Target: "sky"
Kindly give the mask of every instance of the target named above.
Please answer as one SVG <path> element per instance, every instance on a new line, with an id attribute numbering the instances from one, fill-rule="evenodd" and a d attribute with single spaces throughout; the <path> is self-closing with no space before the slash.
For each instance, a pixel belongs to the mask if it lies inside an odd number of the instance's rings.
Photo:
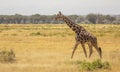
<path id="1" fill-rule="evenodd" d="M 81 15 L 85 15 L 90 13 L 94 13 L 107 14 L 117 15 L 119 14 L 120 16 L 120 0 L 0 0 L 0 15 L 7 15 L 5 14 L 10 15 L 14 14 L 18 13 L 16 14 L 29 15 L 35 14 L 38 13 L 36 14 L 47 15 L 52 15 L 58 13 L 58 11 L 60 11 L 64 14 L 69 15 L 74 14 Z"/>

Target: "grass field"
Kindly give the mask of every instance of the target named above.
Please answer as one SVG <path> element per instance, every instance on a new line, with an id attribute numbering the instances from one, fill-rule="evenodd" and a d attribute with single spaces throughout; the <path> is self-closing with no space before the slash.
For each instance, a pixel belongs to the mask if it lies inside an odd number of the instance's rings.
<path id="1" fill-rule="evenodd" d="M 1 24 L 0 27 L 0 49 L 3 50 L 8 50 L 13 49 L 16 55 L 16 62 L 12 63 L 0 63 L 0 72 L 81 72 L 80 69 L 79 64 L 76 63 L 79 61 L 85 61 L 83 60 L 89 61 L 93 61 L 100 58 L 99 57 L 98 54 L 95 49 L 91 57 L 92 58 L 85 58 L 83 51 L 80 45 L 79 47 L 78 47 L 75 54 L 73 59 L 71 59 L 71 57 L 72 49 L 75 43 L 75 35 L 73 31 L 65 24 L 58 24 L 60 25 L 52 24 L 28 24 L 20 24 L 22 25 L 16 24 L 8 24 L 10 25 Z M 119 72 L 120 70 L 120 25 L 112 25 L 108 24 L 102 25 L 104 24 L 92 25 L 85 24 L 81 26 L 83 26 L 90 32 L 95 35 L 98 39 L 99 46 L 101 46 L 103 51 L 103 56 L 102 61 L 107 61 L 110 63 L 111 69 L 110 69 L 104 70 L 106 69 L 91 71 L 81 71 L 84 72 Z M 86 44 L 86 48 L 88 53 L 86 54 L 89 54 L 88 46 Z"/>

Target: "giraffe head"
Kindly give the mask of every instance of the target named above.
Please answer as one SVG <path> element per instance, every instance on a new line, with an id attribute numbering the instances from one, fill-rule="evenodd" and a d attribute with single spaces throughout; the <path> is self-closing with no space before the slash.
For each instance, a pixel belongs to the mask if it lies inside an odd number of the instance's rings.
<path id="1" fill-rule="evenodd" d="M 63 15 L 60 11 L 59 12 L 56 16 L 55 18 L 56 20 L 61 19 L 62 19 Z"/>

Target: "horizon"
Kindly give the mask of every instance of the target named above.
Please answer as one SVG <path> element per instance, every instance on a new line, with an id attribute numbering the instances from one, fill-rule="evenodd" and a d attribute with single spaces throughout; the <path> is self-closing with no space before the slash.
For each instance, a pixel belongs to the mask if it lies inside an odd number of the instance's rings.
<path id="1" fill-rule="evenodd" d="M 106 15 L 115 16 L 119 16 L 120 14 L 108 14 L 96 13 L 89 13 L 84 15 L 72 14 L 63 14 L 67 16 L 73 15 L 82 16 L 87 16 L 89 14 L 97 14 Z M 38 14 L 38 13 L 30 14 L 31 15 L 23 14 L 16 13 L 14 14 L 0 14 L 1 15 L 8 15 L 8 16 L 12 15 L 16 15 L 16 14 L 24 16 L 31 16 L 37 14 Z M 39 15 L 44 15 L 49 16 L 56 15 L 58 13 L 54 14 L 40 14 L 40 12 Z"/>
<path id="2" fill-rule="evenodd" d="M 120 15 L 120 1 L 118 0 L 91 0 L 93 1 L 87 0 L 74 0 L 76 1 L 70 0 L 44 0 L 45 1 L 41 0 L 30 0 L 32 1 L 27 0 L 23 1 L 25 0 L 14 0 L 10 1 L 6 0 L 2 0 L 0 3 L 1 8 L 0 9 L 0 15 L 16 15 L 14 14 L 29 15 L 37 14 L 44 15 L 54 15 L 58 13 L 58 11 L 60 11 L 65 15 L 86 15 L 92 13 L 98 14 L 109 15 Z"/>

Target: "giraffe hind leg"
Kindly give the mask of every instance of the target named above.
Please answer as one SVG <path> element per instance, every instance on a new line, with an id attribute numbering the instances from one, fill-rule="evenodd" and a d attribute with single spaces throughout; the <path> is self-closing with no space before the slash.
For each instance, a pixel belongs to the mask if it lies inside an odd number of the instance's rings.
<path id="1" fill-rule="evenodd" d="M 100 57 L 101 59 L 102 57 L 102 51 L 100 47 L 98 47 L 97 43 L 94 43 L 93 45 L 94 47 L 97 51 Z"/>
<path id="2" fill-rule="evenodd" d="M 89 42 L 88 47 L 89 45 L 89 58 L 90 58 L 93 52 L 92 46 Z"/>
<path id="3" fill-rule="evenodd" d="M 82 46 L 85 56 L 86 57 L 87 57 L 87 53 L 85 47 L 85 45 L 83 44 L 80 45 Z"/>

